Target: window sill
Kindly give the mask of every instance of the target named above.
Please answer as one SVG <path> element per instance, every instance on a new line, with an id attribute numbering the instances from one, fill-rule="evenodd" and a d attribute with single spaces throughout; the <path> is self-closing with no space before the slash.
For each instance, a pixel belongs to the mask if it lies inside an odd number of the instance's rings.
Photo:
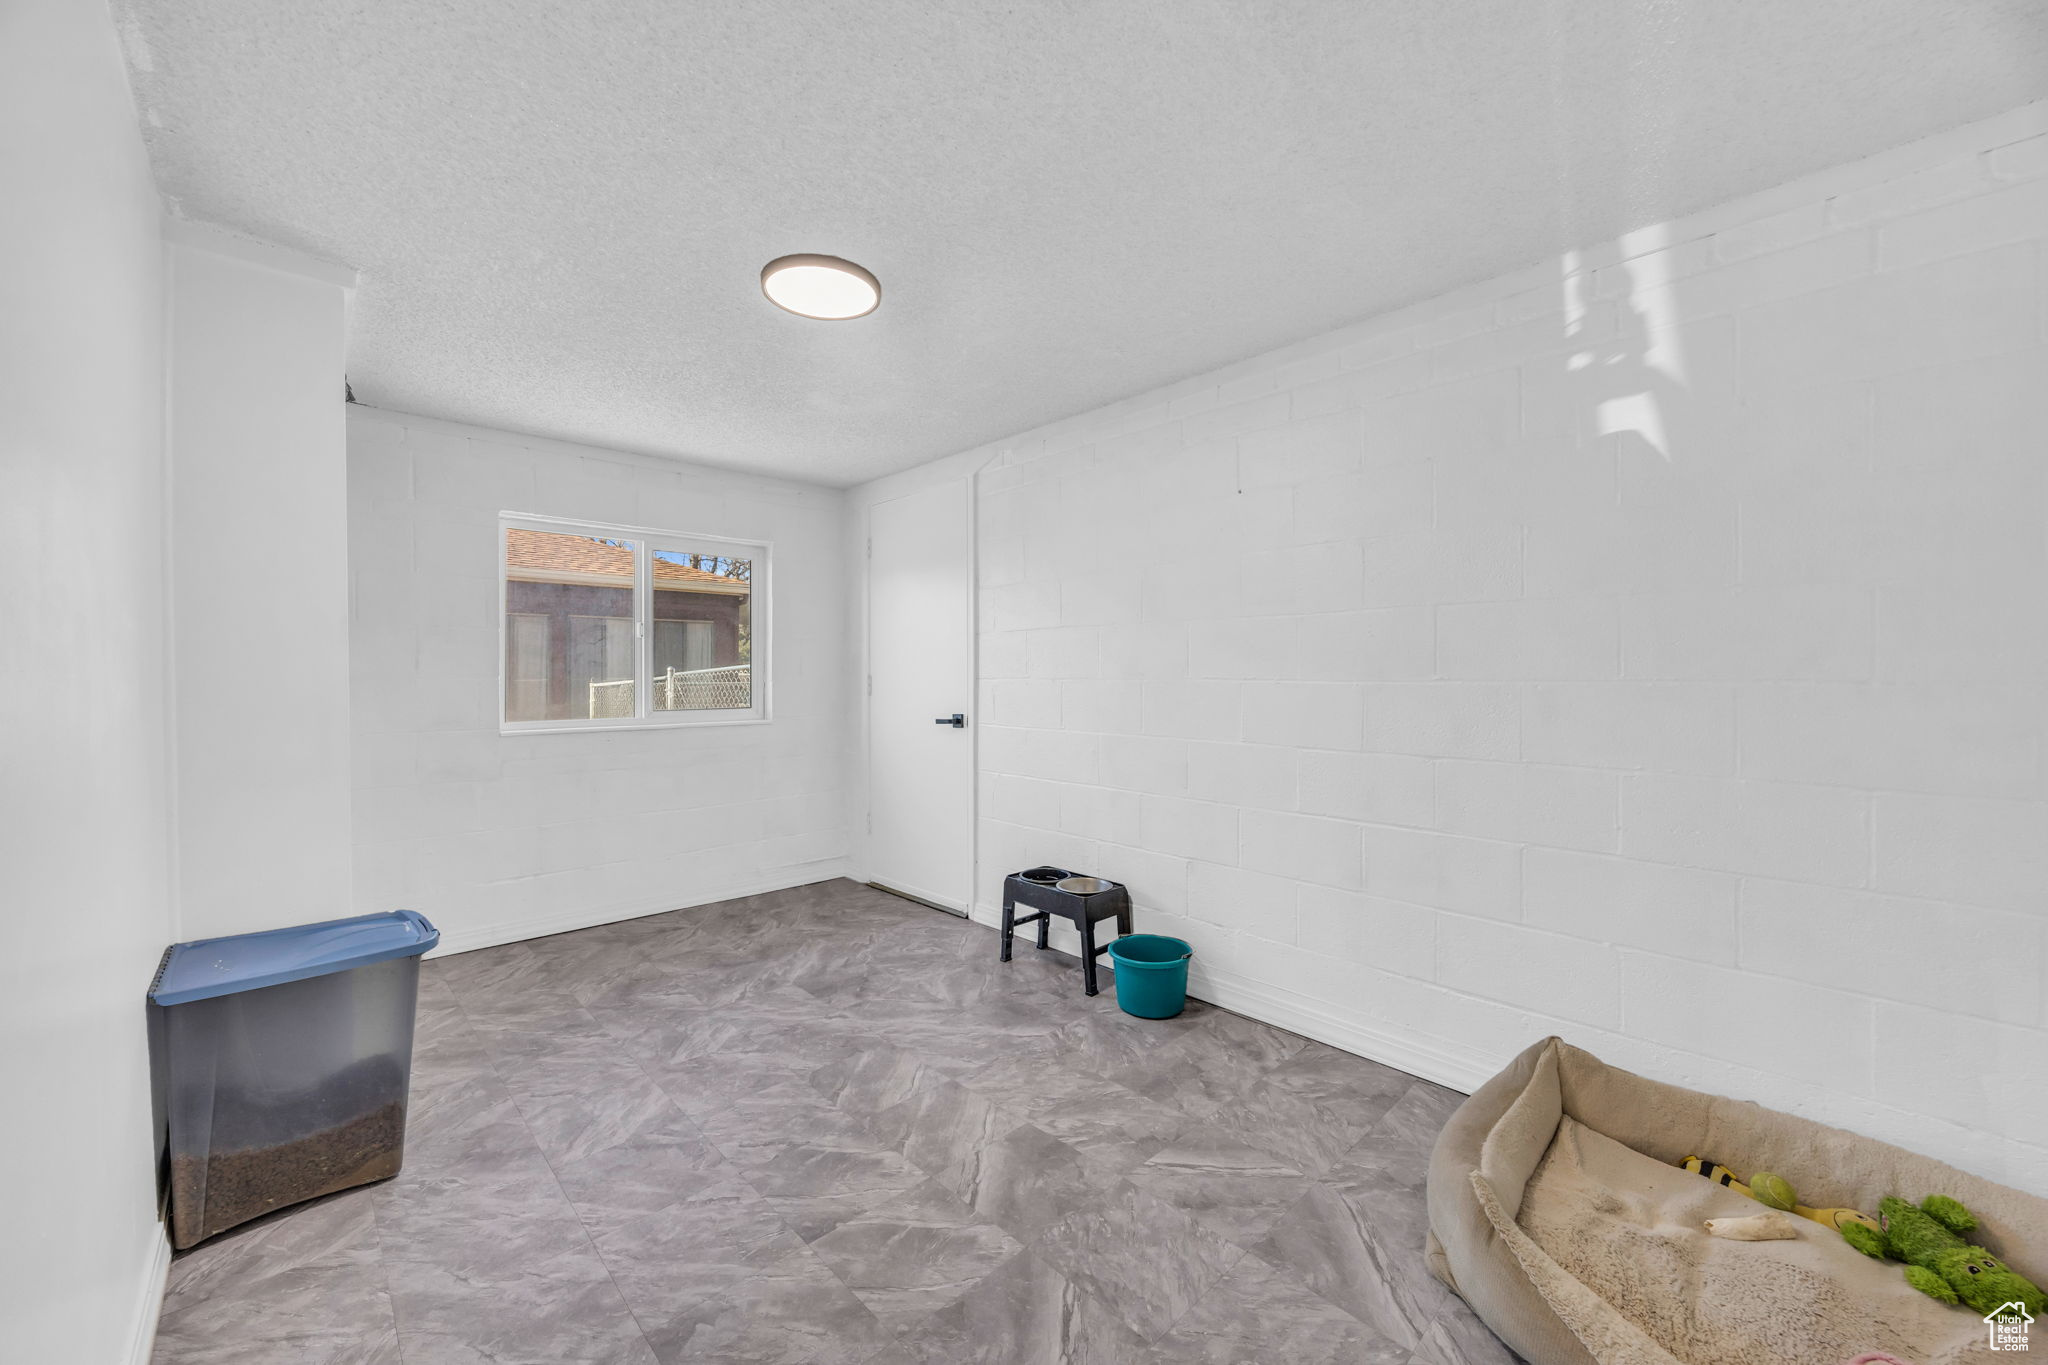
<path id="1" fill-rule="evenodd" d="M 547 722 L 501 723 L 499 730 L 501 736 L 548 734 L 605 733 L 762 725 L 772 723 L 772 717 L 747 715 L 731 718 L 610 722 Z"/>

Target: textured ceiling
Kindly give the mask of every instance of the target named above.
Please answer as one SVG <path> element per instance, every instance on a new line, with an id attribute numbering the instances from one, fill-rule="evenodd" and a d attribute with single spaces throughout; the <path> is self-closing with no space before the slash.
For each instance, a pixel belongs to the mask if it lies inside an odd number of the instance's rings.
<path id="1" fill-rule="evenodd" d="M 360 268 L 348 367 L 358 398 L 379 406 L 834 483 L 851 483 L 1012 433 L 1599 239 L 2015 106 L 2048 93 L 2048 7 L 2039 0 L 1028 0 L 944 5 L 933 0 L 577 0 L 117 0 L 153 163 L 174 210 Z M 760 265 L 790 252 L 838 253 L 873 269 L 885 286 L 881 310 L 853 323 L 806 322 L 770 306 L 757 291 Z"/>

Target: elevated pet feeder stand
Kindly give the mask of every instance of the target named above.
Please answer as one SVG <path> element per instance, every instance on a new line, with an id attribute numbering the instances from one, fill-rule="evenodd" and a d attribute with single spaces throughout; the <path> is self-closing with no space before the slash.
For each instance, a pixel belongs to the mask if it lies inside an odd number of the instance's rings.
<path id="1" fill-rule="evenodd" d="M 1008 875 L 1004 882 L 1000 961 L 1011 961 L 1014 929 L 1028 924 L 1037 923 L 1036 948 L 1048 949 L 1049 922 L 1056 915 L 1074 923 L 1082 942 L 1081 964 L 1086 995 L 1098 995 L 1096 958 L 1107 949 L 1107 944 L 1097 946 L 1094 928 L 1096 921 L 1115 918 L 1120 936 L 1132 933 L 1131 903 L 1125 885 L 1106 879 L 1076 875 L 1062 868 L 1041 866 Z M 1034 912 L 1020 916 L 1015 913 L 1020 904 Z"/>

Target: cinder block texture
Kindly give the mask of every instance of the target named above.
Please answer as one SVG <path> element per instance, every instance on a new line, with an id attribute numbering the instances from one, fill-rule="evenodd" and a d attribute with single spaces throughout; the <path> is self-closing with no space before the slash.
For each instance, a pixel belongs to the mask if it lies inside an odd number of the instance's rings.
<path id="1" fill-rule="evenodd" d="M 981 899 L 1012 866 L 1054 858 L 1129 878 L 1143 927 L 1196 941 L 1196 983 L 1225 1004 L 1468 1085 L 1535 1036 L 1555 1030 L 1622 1064 L 1839 1122 L 2026 1186 L 2048 1188 L 2037 1060 L 2048 1047 L 2048 114 L 2041 104 L 1681 222 L 1659 226 L 992 447 L 980 481 L 981 659 L 1001 669 L 981 743 L 985 773 L 1046 788 L 1000 788 L 982 810 Z M 1095 633 L 1086 676 L 1052 689 L 1017 664 L 1050 631 Z M 1074 534 L 1048 545 L 1020 508 L 1085 508 Z M 1137 796 L 1136 816 L 1071 794 L 1096 789 Z"/>
<path id="2" fill-rule="evenodd" d="M 452 948 L 476 947 L 838 875 L 847 853 L 843 784 L 847 704 L 839 499 L 833 491 L 362 409 L 349 410 L 352 711 L 356 900 L 363 911 L 409 906 L 432 917 Z M 505 510 L 773 542 L 773 718 L 770 724 L 589 733 L 500 734 L 497 518 Z M 1057 727 L 1062 709 L 1057 680 L 998 681 L 1002 708 L 1034 724 Z"/>

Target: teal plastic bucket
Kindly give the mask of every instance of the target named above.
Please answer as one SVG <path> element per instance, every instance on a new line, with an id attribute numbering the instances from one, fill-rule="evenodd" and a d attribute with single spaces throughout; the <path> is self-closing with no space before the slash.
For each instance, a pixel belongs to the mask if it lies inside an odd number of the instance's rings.
<path id="1" fill-rule="evenodd" d="M 1136 933 L 1115 939 L 1107 949 L 1113 961 L 1116 996 L 1119 1007 L 1126 1013 L 1142 1018 L 1161 1019 L 1174 1017 L 1184 1011 L 1191 945 L 1177 938 Z"/>

